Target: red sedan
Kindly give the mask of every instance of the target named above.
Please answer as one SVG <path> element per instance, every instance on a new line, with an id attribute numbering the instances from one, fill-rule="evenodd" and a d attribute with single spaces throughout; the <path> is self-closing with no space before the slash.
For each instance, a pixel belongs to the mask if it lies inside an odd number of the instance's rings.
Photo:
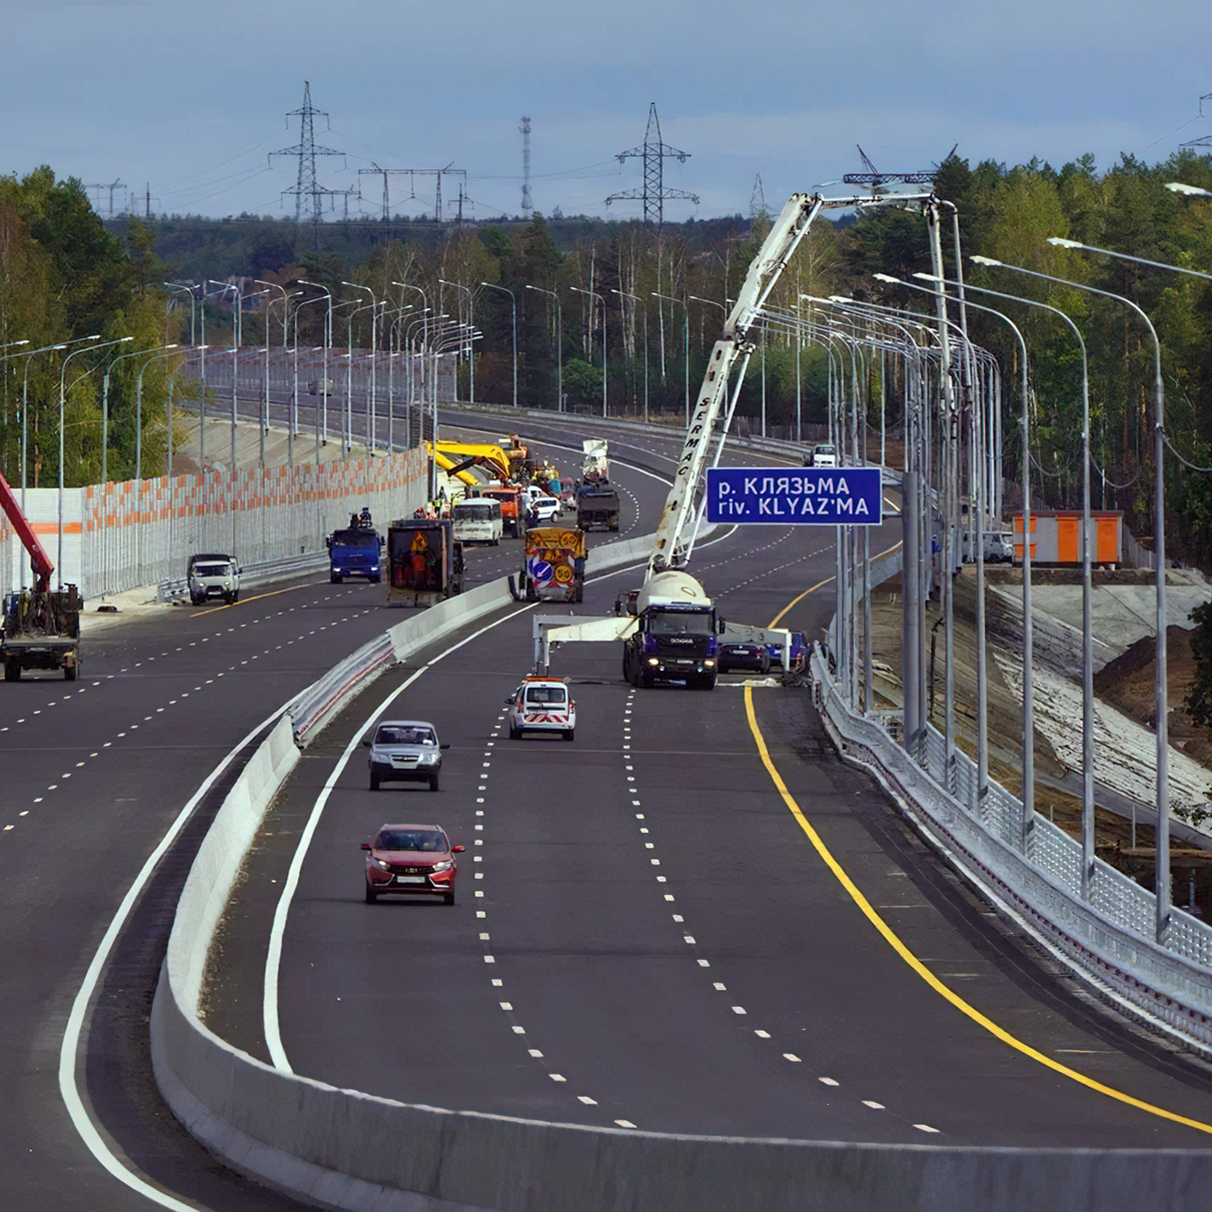
<path id="1" fill-rule="evenodd" d="M 386 824 L 380 830 L 374 841 L 362 843 L 362 849 L 367 852 L 365 879 L 365 901 L 374 904 L 380 895 L 405 894 L 441 895 L 448 906 L 455 904 L 455 884 L 457 865 L 454 855 L 465 851 L 462 845 L 452 846 L 445 832 L 436 824 Z"/>

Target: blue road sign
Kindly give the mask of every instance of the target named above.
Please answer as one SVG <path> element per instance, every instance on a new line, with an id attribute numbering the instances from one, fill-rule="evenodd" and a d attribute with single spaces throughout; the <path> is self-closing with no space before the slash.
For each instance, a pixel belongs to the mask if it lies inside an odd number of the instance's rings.
<path id="1" fill-rule="evenodd" d="M 879 525 L 882 520 L 882 486 L 880 468 L 789 468 L 768 469 L 736 468 L 712 468 L 707 471 L 706 515 L 708 521 L 715 523 L 841 525 Z"/>

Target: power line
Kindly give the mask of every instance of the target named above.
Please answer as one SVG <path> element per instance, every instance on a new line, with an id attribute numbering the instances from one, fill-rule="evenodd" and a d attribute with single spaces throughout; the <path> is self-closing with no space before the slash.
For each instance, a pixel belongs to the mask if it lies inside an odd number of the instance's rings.
<path id="1" fill-rule="evenodd" d="M 699 204 L 698 195 L 675 189 L 665 189 L 663 185 L 663 160 L 670 157 L 685 162 L 689 154 L 662 142 L 656 105 L 651 102 L 643 146 L 616 155 L 616 159 L 622 164 L 627 158 L 641 158 L 643 162 L 643 187 L 641 191 L 632 190 L 612 194 L 605 200 L 608 207 L 615 200 L 643 200 L 644 222 L 659 227 L 663 224 L 663 201 L 669 199 L 687 199 Z"/>

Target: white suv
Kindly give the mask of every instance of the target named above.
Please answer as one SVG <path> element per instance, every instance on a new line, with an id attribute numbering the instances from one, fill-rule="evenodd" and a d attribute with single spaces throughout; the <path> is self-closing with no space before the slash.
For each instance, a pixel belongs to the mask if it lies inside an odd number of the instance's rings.
<path id="1" fill-rule="evenodd" d="M 188 587 L 191 601 L 196 605 L 203 604 L 210 596 L 220 596 L 229 604 L 236 602 L 239 596 L 241 568 L 230 555 L 218 553 L 199 553 L 190 558 L 187 570 Z"/>

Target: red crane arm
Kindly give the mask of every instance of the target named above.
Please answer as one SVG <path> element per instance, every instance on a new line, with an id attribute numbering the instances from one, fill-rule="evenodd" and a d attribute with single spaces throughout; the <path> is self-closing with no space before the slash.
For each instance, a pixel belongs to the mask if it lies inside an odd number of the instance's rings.
<path id="1" fill-rule="evenodd" d="M 54 570 L 54 566 L 22 511 L 14 494 L 4 477 L 0 474 L 0 505 L 9 519 L 30 557 L 32 567 L 36 577 L 35 590 L 42 593 L 49 589 L 50 577 Z"/>

